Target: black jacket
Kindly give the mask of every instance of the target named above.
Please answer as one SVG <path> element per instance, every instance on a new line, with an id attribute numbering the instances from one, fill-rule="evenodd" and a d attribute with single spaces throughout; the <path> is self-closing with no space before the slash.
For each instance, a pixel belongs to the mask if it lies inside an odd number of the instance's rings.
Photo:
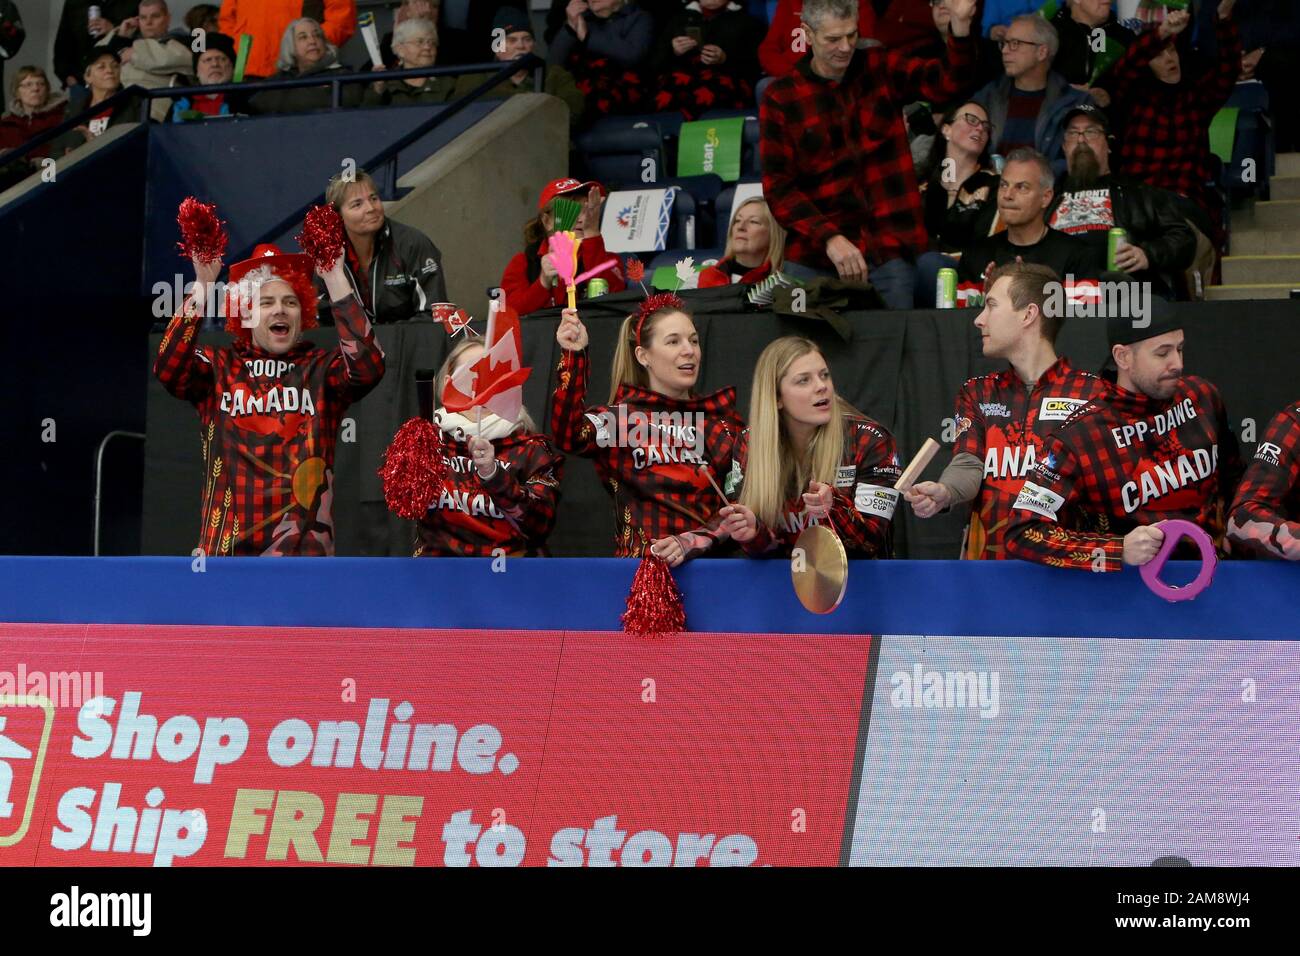
<path id="1" fill-rule="evenodd" d="M 765 35 L 763 25 L 733 2 L 713 17 L 706 19 L 699 10 L 688 7 L 669 19 L 657 42 L 651 63 L 652 70 L 659 75 L 679 68 L 691 72 L 697 63 L 700 50 L 704 45 L 715 45 L 722 49 L 727 58 L 719 69 L 753 84 L 759 76 L 758 48 Z M 672 48 L 672 39 L 687 35 L 688 27 L 701 30 L 701 44 L 683 56 L 675 55 Z"/>
<path id="2" fill-rule="evenodd" d="M 1108 174 L 1099 178 L 1093 189 L 1109 188 L 1115 225 L 1127 231 L 1129 241 L 1141 247 L 1151 263 L 1151 270 L 1132 275 L 1140 281 L 1151 281 L 1158 293 L 1167 295 L 1177 288 L 1176 276 L 1189 267 L 1195 257 L 1196 243 L 1194 233 L 1184 217 L 1177 211 L 1170 193 L 1135 181 Z M 1068 187 L 1068 182 L 1059 182 L 1045 218 L 1050 225 Z M 1105 267 L 1105 242 L 1090 241 L 1095 264 L 1101 272 Z"/>
<path id="3" fill-rule="evenodd" d="M 330 109 L 332 105 L 332 87 L 327 85 L 267 90 L 254 94 L 248 104 L 249 111 L 257 115 L 290 113 L 321 109 Z M 351 73 L 343 64 L 334 63 L 323 68 L 310 71 L 300 76 L 296 71 L 280 71 L 267 79 L 276 80 L 303 78 L 314 76 L 328 77 L 336 73 Z M 344 107 L 355 107 L 361 104 L 367 84 L 361 83 L 342 84 L 340 95 L 340 105 Z"/>
<path id="4" fill-rule="evenodd" d="M 368 275 L 360 282 L 352 270 L 350 250 L 345 257 L 345 269 L 354 291 L 374 324 L 398 322 L 428 313 L 433 303 L 448 301 L 439 249 L 420 230 L 389 218 L 376 236 L 374 254 Z M 327 324 L 330 300 L 322 281 L 317 278 L 318 304 L 322 326 Z"/>
<path id="5" fill-rule="evenodd" d="M 1059 40 L 1059 51 L 1052 63 L 1052 69 L 1064 76 L 1070 84 L 1092 85 L 1092 74 L 1104 54 L 1093 49 L 1092 34 L 1093 29 L 1071 18 L 1069 6 L 1063 4 L 1051 22 L 1058 32 Z M 1116 43 L 1126 49 L 1137 41 L 1137 35 L 1119 23 L 1113 11 L 1108 20 L 1100 25 L 1106 36 L 1107 44 Z M 1102 73 L 1095 86 L 1107 89 L 1106 74 Z"/>

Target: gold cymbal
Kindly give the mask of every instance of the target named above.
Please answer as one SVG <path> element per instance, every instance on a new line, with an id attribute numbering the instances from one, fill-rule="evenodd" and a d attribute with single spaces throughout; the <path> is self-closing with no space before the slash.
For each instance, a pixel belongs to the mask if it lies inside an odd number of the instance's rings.
<path id="1" fill-rule="evenodd" d="M 791 575 L 795 592 L 803 606 L 812 613 L 825 614 L 833 612 L 841 603 L 846 592 L 848 575 L 847 556 L 842 543 L 834 531 L 824 525 L 810 525 L 797 538 L 791 560 Z"/>

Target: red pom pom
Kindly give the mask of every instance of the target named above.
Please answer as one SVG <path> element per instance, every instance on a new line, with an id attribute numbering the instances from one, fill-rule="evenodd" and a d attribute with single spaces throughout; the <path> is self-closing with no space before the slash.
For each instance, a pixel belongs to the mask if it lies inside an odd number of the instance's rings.
<path id="1" fill-rule="evenodd" d="M 344 245 L 344 230 L 340 216 L 333 206 L 327 204 L 311 207 L 304 220 L 303 230 L 296 238 L 301 248 L 311 259 L 316 268 L 323 272 L 328 271 L 334 264 L 342 253 Z"/>
<path id="2" fill-rule="evenodd" d="M 659 637 L 678 633 L 685 629 L 685 616 L 681 594 L 665 561 L 648 553 L 636 571 L 627 600 L 627 610 L 622 616 L 624 632 L 642 637 Z"/>
<path id="3" fill-rule="evenodd" d="M 177 219 L 182 238 L 178 246 L 182 255 L 188 258 L 197 258 L 200 262 L 209 263 L 222 258 L 228 242 L 228 236 L 225 230 L 225 223 L 217 218 L 215 204 L 204 203 L 190 195 L 180 205 Z"/>
<path id="4" fill-rule="evenodd" d="M 626 273 L 629 280 L 635 282 L 642 282 L 645 274 L 645 266 L 643 262 L 637 258 L 633 257 L 629 257 L 626 262 Z"/>
<path id="5" fill-rule="evenodd" d="M 385 453 L 383 463 L 378 472 L 383 482 L 385 497 L 388 507 L 399 516 L 413 520 L 423 517 L 439 492 L 448 472 L 443 450 L 441 431 L 426 419 L 414 418 L 402 425 Z"/>

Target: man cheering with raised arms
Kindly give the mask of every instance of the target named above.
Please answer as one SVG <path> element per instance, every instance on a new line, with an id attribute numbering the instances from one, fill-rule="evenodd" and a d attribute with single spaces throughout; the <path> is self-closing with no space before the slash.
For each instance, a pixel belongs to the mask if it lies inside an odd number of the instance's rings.
<path id="1" fill-rule="evenodd" d="M 1156 524 L 1164 519 L 1184 519 L 1195 523 L 1221 542 L 1226 510 L 1242 472 L 1236 438 L 1228 428 L 1225 409 L 1217 388 L 1202 378 L 1183 375 L 1184 334 L 1174 305 L 1153 297 L 1151 310 L 1142 324 L 1124 315 L 1109 315 L 1107 330 L 1118 378 L 1105 397 L 1078 410 L 1045 444 L 1046 453 L 1029 473 L 1014 505 L 1006 538 L 1006 554 L 1052 566 L 1107 571 L 1148 563 L 1160 549 L 1165 535 Z"/>

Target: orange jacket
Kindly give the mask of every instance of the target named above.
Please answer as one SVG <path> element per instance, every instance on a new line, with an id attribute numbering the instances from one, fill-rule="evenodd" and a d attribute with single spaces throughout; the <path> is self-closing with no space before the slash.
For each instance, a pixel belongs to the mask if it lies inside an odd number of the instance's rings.
<path id="1" fill-rule="evenodd" d="M 270 77 L 277 71 L 276 63 L 284 31 L 291 22 L 302 17 L 303 0 L 224 0 L 221 5 L 219 23 L 222 32 L 238 40 L 240 34 L 252 35 L 253 41 L 245 71 L 245 76 Z M 357 11 L 356 0 L 324 0 L 325 19 L 322 25 L 327 41 L 340 48 L 356 31 Z"/>

